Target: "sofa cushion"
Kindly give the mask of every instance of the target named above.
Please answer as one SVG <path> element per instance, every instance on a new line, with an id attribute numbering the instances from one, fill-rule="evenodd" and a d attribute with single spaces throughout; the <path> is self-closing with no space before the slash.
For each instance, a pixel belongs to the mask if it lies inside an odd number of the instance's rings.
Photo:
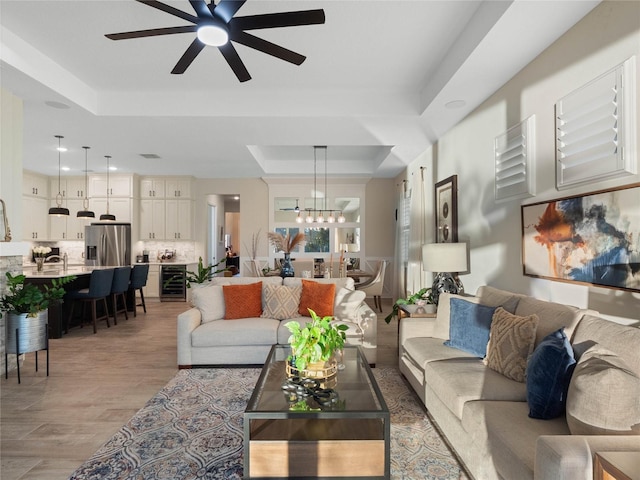
<path id="1" fill-rule="evenodd" d="M 192 332 L 191 337 L 192 347 L 240 346 L 255 345 L 274 345 L 277 341 L 277 332 L 280 321 L 274 319 L 256 318 L 242 318 L 232 321 L 218 321 L 206 323 L 201 325 Z"/>
<path id="2" fill-rule="evenodd" d="M 261 316 L 265 318 L 271 318 L 279 320 L 283 320 L 293 318 L 298 316 L 298 309 L 301 293 L 301 286 L 290 287 L 282 285 L 274 285 L 268 284 L 263 286 L 263 311 Z"/>
<path id="3" fill-rule="evenodd" d="M 432 361 L 425 364 L 425 380 L 431 387 L 438 397 L 451 411 L 456 417 L 461 418 L 465 403 L 480 400 L 493 400 L 526 401 L 526 389 L 524 384 L 510 379 L 490 369 L 484 365 L 481 359 L 475 358 L 453 358 L 445 360 Z"/>
<path id="4" fill-rule="evenodd" d="M 444 344 L 447 346 L 459 349 L 473 354 L 482 358 L 486 355 L 486 351 L 492 318 L 496 308 L 486 306 L 453 297 L 450 301 L 450 324 L 449 339 Z"/>
<path id="5" fill-rule="evenodd" d="M 301 316 L 310 316 L 309 310 L 313 310 L 319 317 L 333 316 L 334 310 L 334 301 L 336 284 L 332 283 L 323 283 L 307 280 L 302 280 L 302 290 L 298 312 Z"/>
<path id="6" fill-rule="evenodd" d="M 577 435 L 640 435 L 640 379 L 636 373 L 632 371 L 623 359 L 609 350 L 596 344 L 585 352 L 578 362 L 572 376 L 567 396 L 566 415 L 568 424 L 572 434 Z"/>
<path id="7" fill-rule="evenodd" d="M 222 286 L 214 285 L 206 285 L 208 286 L 193 287 L 191 295 L 193 306 L 200 311 L 202 323 L 223 319 L 225 314 L 225 304 Z"/>
<path id="8" fill-rule="evenodd" d="M 522 296 L 519 301 L 515 313 L 516 315 L 527 316 L 534 314 L 538 315 L 539 321 L 538 328 L 536 334 L 536 346 L 548 335 L 559 329 L 564 327 L 566 336 L 571 338 L 574 330 L 578 322 L 585 312 L 572 306 L 540 300 L 529 296 Z"/>
<path id="9" fill-rule="evenodd" d="M 411 337 L 405 341 L 402 347 L 403 355 L 410 357 L 413 363 L 424 369 L 426 364 L 433 361 L 444 360 L 452 358 L 461 358 L 478 359 L 474 355 L 457 349 L 445 346 L 441 339 L 426 337 Z"/>
<path id="10" fill-rule="evenodd" d="M 529 360 L 526 371 L 527 401 L 529 408 L 529 417 L 540 419 L 550 419 L 558 417 L 565 412 L 566 398 L 570 380 L 576 363 L 571 345 L 562 328 L 546 336 L 540 344 L 536 347 Z"/>
<path id="11" fill-rule="evenodd" d="M 337 319 L 355 322 L 359 320 L 357 313 L 360 307 L 366 298 L 366 294 L 364 291 L 356 290 L 351 290 L 341 287 L 336 291 L 334 303 L 334 315 Z"/>
<path id="12" fill-rule="evenodd" d="M 490 368 L 515 381 L 524 382 L 527 360 L 533 351 L 538 321 L 536 314 L 525 317 L 514 315 L 506 311 L 502 307 L 498 307 L 493 316 L 490 329 L 490 336 L 487 348 L 487 353 L 484 363 Z"/>
<path id="13" fill-rule="evenodd" d="M 224 295 L 225 305 L 225 319 L 236 319 L 252 317 L 260 317 L 262 310 L 262 282 L 256 282 L 251 284 L 225 285 L 222 286 Z"/>

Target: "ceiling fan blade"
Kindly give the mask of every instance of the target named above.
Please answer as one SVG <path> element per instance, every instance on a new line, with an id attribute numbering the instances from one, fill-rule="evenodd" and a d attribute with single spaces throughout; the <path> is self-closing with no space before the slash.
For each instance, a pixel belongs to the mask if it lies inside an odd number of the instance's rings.
<path id="1" fill-rule="evenodd" d="M 196 25 L 189 25 L 191 26 L 170 27 L 153 29 L 136 31 L 124 32 L 104 35 L 108 38 L 114 40 L 119 40 L 164 35 L 184 33 L 194 32 L 198 29 Z"/>
<path id="2" fill-rule="evenodd" d="M 184 12 L 171 6 L 155 0 L 135 0 L 144 4 L 188 21 L 194 23 L 198 23 L 198 17 L 192 15 L 186 12 Z"/>
<path id="3" fill-rule="evenodd" d="M 252 15 L 232 18 L 229 24 L 232 29 L 246 30 L 308 25 L 325 23 L 325 19 L 324 10 L 319 9 L 315 10 L 297 11 L 277 13 Z"/>
<path id="4" fill-rule="evenodd" d="M 240 82 L 244 82 L 251 79 L 250 75 L 244 64 L 240 58 L 234 46 L 229 41 L 228 43 L 218 48 L 223 55 L 229 65 Z"/>
<path id="5" fill-rule="evenodd" d="M 212 18 L 213 16 L 208 6 L 204 0 L 189 0 L 193 8 L 197 14 L 199 18 Z"/>
<path id="6" fill-rule="evenodd" d="M 246 0 L 221 0 L 217 5 L 211 4 L 209 8 L 213 8 L 212 13 L 222 19 L 225 23 L 229 23 L 229 22 L 238 10 L 242 7 Z"/>
<path id="7" fill-rule="evenodd" d="M 294 64 L 299 65 L 303 63 L 306 57 L 302 55 L 270 42 L 245 32 L 240 31 L 238 32 L 232 32 L 231 39 L 248 47 L 252 48 Z"/>
<path id="8" fill-rule="evenodd" d="M 196 38 L 187 49 L 177 63 L 171 72 L 173 74 L 183 74 L 193 61 L 198 54 L 203 50 L 206 45 Z"/>

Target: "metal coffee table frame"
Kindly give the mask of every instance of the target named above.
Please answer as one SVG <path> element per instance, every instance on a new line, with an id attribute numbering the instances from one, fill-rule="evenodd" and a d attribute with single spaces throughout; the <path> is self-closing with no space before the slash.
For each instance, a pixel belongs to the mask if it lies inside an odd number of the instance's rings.
<path id="1" fill-rule="evenodd" d="M 253 479 L 262 478 L 317 478 L 390 479 L 390 418 L 389 411 L 364 354 L 358 346 L 344 347 L 344 368 L 337 373 L 337 384 L 334 389 L 339 395 L 340 407 L 315 411 L 292 411 L 281 387 L 286 378 L 285 363 L 290 351 L 288 346 L 274 345 L 269 354 L 244 414 L 244 477 Z M 311 406 L 318 406 L 310 399 Z"/>

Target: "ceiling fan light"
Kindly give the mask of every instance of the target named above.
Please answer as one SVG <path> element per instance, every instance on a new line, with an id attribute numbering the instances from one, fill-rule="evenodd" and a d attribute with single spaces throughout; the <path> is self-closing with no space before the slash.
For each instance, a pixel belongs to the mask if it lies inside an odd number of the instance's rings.
<path id="1" fill-rule="evenodd" d="M 229 41 L 229 37 L 227 29 L 220 25 L 215 23 L 213 24 L 208 23 L 198 27 L 197 32 L 197 38 L 206 45 L 218 47 L 225 45 Z"/>

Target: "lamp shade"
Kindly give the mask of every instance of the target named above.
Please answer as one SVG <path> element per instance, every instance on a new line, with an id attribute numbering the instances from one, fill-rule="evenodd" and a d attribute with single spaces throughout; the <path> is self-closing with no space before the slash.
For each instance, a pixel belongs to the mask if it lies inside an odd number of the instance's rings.
<path id="1" fill-rule="evenodd" d="M 467 255 L 467 243 L 433 243 L 423 245 L 422 250 L 422 256 L 423 270 L 431 272 L 464 272 L 468 270 Z"/>

